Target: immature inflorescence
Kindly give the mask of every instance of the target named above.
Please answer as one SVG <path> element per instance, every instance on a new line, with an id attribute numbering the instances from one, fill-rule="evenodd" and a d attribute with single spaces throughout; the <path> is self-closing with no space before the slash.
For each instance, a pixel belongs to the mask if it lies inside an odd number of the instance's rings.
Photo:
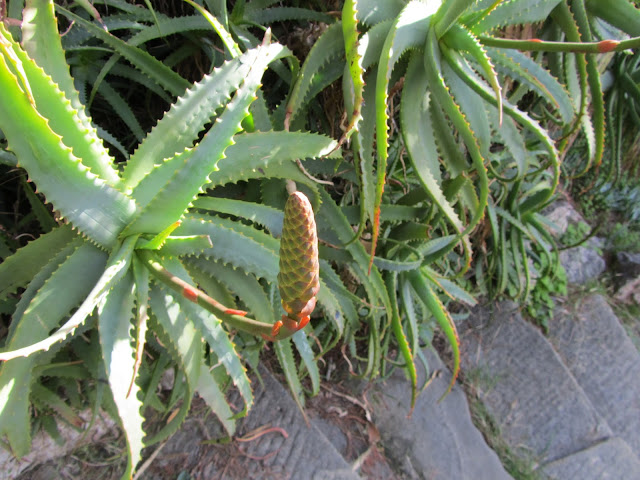
<path id="1" fill-rule="evenodd" d="M 319 272 L 318 249 L 316 226 L 312 207 L 308 199 L 303 193 L 297 191 L 290 195 L 285 207 L 284 221 L 280 247 L 280 271 L 278 275 L 278 281 L 282 304 L 287 316 L 292 320 L 299 322 L 309 316 L 316 304 L 316 296 L 319 290 Z"/>

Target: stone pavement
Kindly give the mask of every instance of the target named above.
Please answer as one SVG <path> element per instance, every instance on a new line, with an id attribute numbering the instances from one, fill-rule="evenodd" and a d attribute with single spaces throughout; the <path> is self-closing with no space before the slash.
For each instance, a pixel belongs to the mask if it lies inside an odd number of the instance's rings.
<path id="1" fill-rule="evenodd" d="M 430 368 L 435 375 L 429 386 L 418 398 L 412 416 L 408 417 L 410 402 L 410 386 L 405 376 L 397 369 L 388 380 L 374 385 L 369 397 L 373 413 L 373 420 L 380 432 L 386 454 L 402 478 L 442 480 L 457 479 L 492 480 L 507 480 L 513 478 L 507 474 L 495 453 L 487 445 L 481 434 L 472 423 L 467 400 L 461 387 L 456 384 L 447 397 L 438 402 L 449 385 L 451 373 L 431 349 L 424 351 Z M 420 386 L 424 379 L 419 379 Z"/>
<path id="2" fill-rule="evenodd" d="M 514 304 L 505 303 L 477 309 L 460 328 L 463 348 L 463 366 L 468 378 L 480 379 L 474 385 L 482 402 L 501 428 L 503 438 L 514 448 L 537 461 L 539 470 L 553 480 L 578 479 L 583 480 L 608 479 L 615 480 L 640 479 L 640 355 L 603 296 L 594 294 L 578 294 L 558 302 L 546 337 L 534 326 L 524 321 Z M 604 261 L 594 250 L 593 245 L 564 251 L 561 257 L 570 283 L 583 284 L 599 275 L 604 270 Z M 560 219 L 573 217 L 565 206 L 551 213 Z"/>

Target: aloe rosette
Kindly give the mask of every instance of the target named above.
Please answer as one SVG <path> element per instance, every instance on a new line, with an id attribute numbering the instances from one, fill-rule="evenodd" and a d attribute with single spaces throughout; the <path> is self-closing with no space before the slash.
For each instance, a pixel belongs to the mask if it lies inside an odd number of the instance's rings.
<path id="1" fill-rule="evenodd" d="M 230 435 L 234 435 L 237 412 L 232 412 L 224 393 L 230 384 L 240 392 L 246 413 L 254 403 L 250 382 L 236 343 L 238 338 L 271 334 L 275 318 L 265 290 L 276 283 L 278 268 L 278 239 L 253 225 L 215 215 L 209 207 L 198 202 L 204 189 L 249 178 L 259 172 L 266 177 L 299 179 L 295 159 L 340 156 L 336 142 L 325 136 L 300 132 L 274 132 L 267 123 L 257 131 L 243 132 L 243 121 L 257 111 L 269 114 L 259 90 L 265 69 L 292 54 L 285 46 L 270 42 L 269 30 L 262 44 L 239 54 L 234 48 L 227 60 L 182 93 L 119 170 L 85 112 L 73 82 L 60 41 L 53 1 L 28 0 L 24 11 L 22 46 L 0 21 L 0 128 L 17 162 L 64 222 L 0 263 L 0 300 L 23 289 L 0 358 L 0 437 L 16 456 L 26 455 L 31 448 L 30 399 L 43 389 L 32 389 L 38 378 L 37 367 L 47 363 L 64 344 L 92 338 L 103 364 L 87 360 L 88 375 L 99 378 L 105 375 L 115 407 L 113 411 L 124 430 L 128 461 L 122 478 L 131 478 L 144 446 L 152 445 L 176 431 L 188 413 L 194 392 L 200 393 Z M 152 400 L 155 408 L 164 406 L 152 395 L 156 384 L 142 381 L 140 375 L 155 369 L 154 362 L 173 367 L 183 376 L 181 408 L 154 437 L 145 437 L 142 413 Z M 103 29 L 100 35 L 161 88 L 169 68 L 143 50 L 129 46 Z M 336 323 L 341 317 L 339 306 L 328 288 L 317 300 Z M 300 334 L 293 341 L 311 371 L 314 367 L 312 348 Z M 235 202 L 229 207 L 234 218 L 241 217 L 249 202 Z M 147 338 L 157 338 L 152 356 L 142 355 Z M 284 327 L 275 337 L 279 341 L 298 332 Z M 75 27 L 95 31 L 97 24 L 77 21 Z M 74 334 L 80 327 L 85 334 L 79 339 Z"/>

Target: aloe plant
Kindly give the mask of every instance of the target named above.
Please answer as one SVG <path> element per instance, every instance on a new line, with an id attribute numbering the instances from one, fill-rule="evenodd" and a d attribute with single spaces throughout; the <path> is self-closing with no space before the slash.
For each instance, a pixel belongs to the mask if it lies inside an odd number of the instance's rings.
<path id="1" fill-rule="evenodd" d="M 276 315 L 258 278 L 276 283 L 278 239 L 252 226 L 211 214 L 212 207 L 195 199 L 203 188 L 250 178 L 260 169 L 268 169 L 272 177 L 302 177 L 292 160 L 338 153 L 335 141 L 319 135 L 268 131 L 242 132 L 242 123 L 249 115 L 267 65 L 291 55 L 285 47 L 270 42 L 269 31 L 261 45 L 236 56 L 186 90 L 130 156 L 124 169 L 119 169 L 87 116 L 66 65 L 51 1 L 35 0 L 27 3 L 22 24 L 24 42 L 20 46 L 0 24 L 2 98 L 0 102 L 0 126 L 18 163 L 58 213 L 60 225 L 10 256 L 0 265 L 0 283 L 3 298 L 24 286 L 0 360 L 0 432 L 18 457 L 30 451 L 29 394 L 35 380 L 34 371 L 79 330 L 93 326 L 99 335 L 103 367 L 126 439 L 129 460 L 123 478 L 129 478 L 139 460 L 142 447 L 175 431 L 186 415 L 194 392 L 199 392 L 232 435 L 235 417 L 225 399 L 224 387 L 229 380 L 242 395 L 247 411 L 254 401 L 246 370 L 224 325 L 254 335 L 271 334 Z M 185 378 L 186 391 L 180 411 L 159 434 L 145 442 L 142 426 L 143 389 L 137 375 L 143 361 L 142 350 L 152 331 Z M 213 291 L 216 277 L 239 295 L 257 318 L 231 304 L 223 305 L 196 286 Z M 144 58 L 142 71 L 167 68 L 151 56 L 132 52 L 133 64 Z M 318 302 L 332 311 L 331 288 L 318 295 Z M 275 334 L 277 340 L 289 337 L 299 329 L 286 325 Z M 311 350 L 303 336 L 295 341 L 306 352 Z M 231 266 L 245 270 L 240 276 L 231 273 Z"/>
<path id="2" fill-rule="evenodd" d="M 357 227 L 356 235 L 342 241 L 370 241 L 369 266 L 385 270 L 389 320 L 370 320 L 368 372 L 377 372 L 387 353 L 389 324 L 416 393 L 415 368 L 420 325 L 418 313 L 432 315 L 448 337 L 457 360 L 456 329 L 443 304 L 432 297 L 436 291 L 457 300 L 474 303 L 461 287 L 465 278 L 473 278 L 482 292 L 495 296 L 506 294 L 526 301 L 536 275 L 552 275 L 558 265 L 555 246 L 540 211 L 552 200 L 561 175 L 561 159 L 578 129 L 589 133 L 591 150 L 583 171 L 599 163 L 603 151 L 604 127 L 599 78 L 594 55 L 637 46 L 639 38 L 623 39 L 598 24 L 598 35 L 592 34 L 589 22 L 602 18 L 632 35 L 636 35 L 624 15 L 638 16 L 627 0 L 618 0 L 611 11 L 596 2 L 553 0 L 480 0 L 345 1 L 341 21 L 330 25 L 308 54 L 287 103 L 285 122 L 291 129 L 303 129 L 313 97 L 342 75 L 346 120 L 341 144 L 350 139 L 358 189 L 359 218 L 349 217 Z M 501 38 L 502 28 L 537 22 L 548 22 L 540 38 L 516 40 Z M 401 140 L 390 133 L 390 125 L 399 125 Z M 523 99 L 533 100 L 531 112 L 523 111 Z M 530 259 L 547 268 L 533 273 Z M 399 106 L 391 95 L 401 91 Z M 410 163 L 399 170 L 405 154 Z M 406 208 L 401 214 L 396 202 Z"/>
<path id="3" fill-rule="evenodd" d="M 320 376 L 316 358 L 343 340 L 350 354 L 352 373 L 364 377 L 386 376 L 397 365 L 407 370 L 413 406 L 419 390 L 417 368 L 427 362 L 419 350 L 432 340 L 434 324 L 441 328 L 454 355 L 452 389 L 460 366 L 459 341 L 448 303 L 476 304 L 469 290 L 526 299 L 532 287 L 531 263 L 546 266 L 537 275 L 552 275 L 558 259 L 540 212 L 552 199 L 561 175 L 561 159 L 577 131 L 585 132 L 592 150 L 581 172 L 599 163 L 604 137 L 604 120 L 595 55 L 638 46 L 638 39 L 612 36 L 600 19 L 635 37 L 634 27 L 623 16 L 637 16 L 637 10 L 621 0 L 610 11 L 589 0 L 345 0 L 340 20 L 323 12 L 281 6 L 270 0 L 237 1 L 229 12 L 224 1 L 190 2 L 199 14 L 176 19 L 117 0 L 104 0 L 113 14 L 56 7 L 73 25 L 61 43 L 51 2 L 31 0 L 22 17 L 22 46 L 2 27 L 0 127 L 9 144 L 1 159 L 18 163 L 56 211 L 59 224 L 0 264 L 0 300 L 21 289 L 0 365 L 0 433 L 18 456 L 29 450 L 28 423 L 29 394 L 37 402 L 53 398 L 36 383 L 40 370 L 65 343 L 80 351 L 85 339 L 69 340 L 80 329 L 99 346 L 102 368 L 92 368 L 93 377 L 106 375 L 127 440 L 129 459 L 125 477 L 136 467 L 141 447 L 174 432 L 185 417 L 195 390 L 205 398 L 231 435 L 235 417 L 225 399 L 225 387 L 232 384 L 242 393 L 247 411 L 253 400 L 243 361 L 255 367 L 264 338 L 271 341 L 295 400 L 302 406 L 305 392 L 300 376 L 307 375 L 312 394 L 319 390 Z M 214 69 L 194 86 L 170 68 L 195 50 L 180 46 L 161 62 L 142 48 L 148 42 L 174 32 L 185 36 L 214 29 L 217 38 L 199 45 Z M 141 408 L 160 408 L 152 390 L 163 368 L 172 365 L 184 379 L 171 397 L 185 399 L 178 413 L 159 434 L 143 440 Z M 326 22 L 326 28 L 301 64 L 286 48 L 270 41 L 269 24 L 299 19 Z M 121 76 L 144 86 L 172 107 L 150 132 L 118 94 L 116 78 Z M 304 131 L 317 128 L 318 94 L 341 77 L 344 102 L 343 132 L 333 139 Z M 119 138 L 95 127 L 84 111 L 96 94 L 103 96 L 128 128 Z M 501 38 L 502 28 L 543 21 L 538 38 L 516 40 Z M 309 202 L 292 209 L 286 189 L 293 181 Z M 276 73 L 276 89 L 259 88 L 266 68 Z M 300 234 L 302 224 L 307 226 L 313 210 L 317 227 L 317 254 L 312 232 Z M 117 165 L 102 140 L 117 148 L 126 162 Z M 155 354 L 153 366 L 142 354 L 145 345 Z M 308 340 L 304 326 L 313 329 L 314 343 Z M 306 318 L 317 300 L 316 318 Z M 297 264 L 307 265 L 303 272 L 291 269 Z M 113 35 L 120 28 L 132 35 Z"/>

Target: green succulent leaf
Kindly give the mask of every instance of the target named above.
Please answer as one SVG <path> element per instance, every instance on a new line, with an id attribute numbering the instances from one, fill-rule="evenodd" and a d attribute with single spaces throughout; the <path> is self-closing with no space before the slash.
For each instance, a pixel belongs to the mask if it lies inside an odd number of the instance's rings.
<path id="1" fill-rule="evenodd" d="M 506 74 L 513 79 L 525 84 L 544 99 L 559 112 L 564 123 L 570 123 L 574 116 L 574 108 L 565 87 L 543 67 L 528 56 L 518 51 L 507 49 L 488 48 L 487 51 L 497 70 Z"/>
<path id="2" fill-rule="evenodd" d="M 392 330 L 398 344 L 400 352 L 405 363 L 405 367 L 408 373 L 411 386 L 410 415 L 414 408 L 417 396 L 417 372 L 413 353 L 410 346 L 403 329 L 397 302 L 398 273 L 391 273 L 386 276 L 387 288 L 390 294 L 391 304 L 392 308 L 391 315 L 391 324 Z"/>
<path id="3" fill-rule="evenodd" d="M 78 239 L 61 250 L 52 260 L 51 270 L 43 268 L 41 277 L 36 276 L 22 296 L 12 320 L 12 329 L 5 345 L 5 351 L 13 351 L 28 347 L 35 342 L 47 339 L 51 330 L 75 307 L 84 299 L 103 271 L 107 255 L 95 247 Z M 0 436 L 6 435 L 14 455 L 23 456 L 30 452 L 31 442 L 29 422 L 29 393 L 32 381 L 32 369 L 42 361 L 42 353 L 38 352 L 26 358 L 16 358 L 3 362 L 0 366 Z"/>
<path id="4" fill-rule="evenodd" d="M 373 223 L 372 252 L 370 266 L 373 261 L 380 232 L 380 208 L 386 177 L 388 154 L 388 115 L 387 111 L 388 97 L 388 86 L 395 63 L 406 50 L 421 47 L 425 42 L 430 24 L 429 18 L 437 11 L 438 4 L 432 3 L 427 4 L 418 0 L 411 0 L 394 22 L 385 41 L 379 61 L 376 83 L 376 94 L 375 98 L 376 110 L 376 125 L 378 161 Z"/>
<path id="5" fill-rule="evenodd" d="M 235 434 L 236 428 L 236 423 L 234 419 L 234 415 L 225 397 L 209 367 L 203 364 L 201 370 L 196 387 L 196 391 L 204 400 L 221 422 L 227 433 L 231 437 Z"/>
<path id="6" fill-rule="evenodd" d="M 97 38 L 103 41 L 108 45 L 115 49 L 118 53 L 131 62 L 135 67 L 161 85 L 173 95 L 176 96 L 183 94 L 185 90 L 189 87 L 189 83 L 168 67 L 144 51 L 131 45 L 106 31 L 94 23 L 90 22 L 66 9 L 58 5 L 55 7 L 59 12 L 70 20 L 81 26 Z"/>
<path id="7" fill-rule="evenodd" d="M 0 353 L 0 360 L 4 361 L 23 356 L 28 356 L 38 351 L 47 350 L 56 343 L 62 341 L 76 330 L 102 301 L 108 295 L 110 290 L 127 272 L 130 264 L 137 236 L 131 236 L 124 241 L 119 249 L 115 249 L 108 261 L 100 277 L 77 310 L 68 321 L 53 334 L 42 340 L 31 345 Z"/>
<path id="8" fill-rule="evenodd" d="M 510 25 L 533 23 L 546 20 L 550 13 L 562 0 L 528 0 L 524 2 L 517 0 L 503 0 L 487 15 L 472 26 L 472 31 L 476 34 L 490 31 Z"/>
<path id="9" fill-rule="evenodd" d="M 233 382 L 245 401 L 246 410 L 250 409 L 253 404 L 253 396 L 248 377 L 233 344 L 229 338 L 227 333 L 222 327 L 220 320 L 211 313 L 194 305 L 183 297 L 177 297 L 176 300 L 182 311 L 193 323 L 227 371 Z M 179 260 L 165 261 L 165 267 L 174 274 L 186 281 L 193 282 Z"/>
<path id="10" fill-rule="evenodd" d="M 53 83 L 8 37 L 4 27 L 0 26 L 0 39 L 3 54 L 0 58 L 0 84 L 4 93 L 0 99 L 0 127 L 7 138 L 11 149 L 19 158 L 19 164 L 28 171 L 31 179 L 64 216 L 93 241 L 104 246 L 113 246 L 118 234 L 136 209 L 132 200 L 110 186 L 90 171 L 74 154 L 59 135 L 53 131 L 38 109 L 42 108 L 51 117 L 71 118 L 73 111 L 64 107 L 62 94 Z M 38 137 L 38 142 L 31 142 L 23 135 L 26 130 Z M 31 94 L 31 82 L 38 94 Z M 75 138 L 71 132 L 70 137 Z"/>
<path id="11" fill-rule="evenodd" d="M 313 396 L 318 395 L 320 388 L 320 374 L 316 360 L 308 338 L 303 329 L 294 334 L 291 338 L 309 375 L 312 387 L 311 394 Z"/>
<path id="12" fill-rule="evenodd" d="M 285 339 L 274 343 L 274 349 L 279 362 L 285 376 L 287 384 L 293 395 L 295 401 L 301 411 L 303 412 L 304 402 L 305 399 L 302 386 L 298 375 L 298 371 L 296 366 L 291 343 L 291 339 Z"/>
<path id="13" fill-rule="evenodd" d="M 265 55 L 265 59 L 271 59 L 279 53 L 277 46 L 265 47 L 250 50 L 235 59 L 226 62 L 189 89 L 172 106 L 131 156 L 123 172 L 125 184 L 128 188 L 136 187 L 141 180 L 150 173 L 166 159 L 170 158 L 193 145 L 194 139 L 215 114 L 218 109 L 228 102 L 234 91 L 238 89 L 253 68 L 259 68 L 256 63 L 261 55 Z M 146 196 L 152 195 L 136 192 L 137 196 Z M 174 128 L 178 124 L 181 128 Z"/>
<path id="14" fill-rule="evenodd" d="M 183 397 L 183 407 L 178 414 L 164 427 L 162 431 L 146 441 L 147 445 L 155 443 L 175 433 L 186 417 L 191 403 L 194 390 L 198 384 L 203 365 L 202 338 L 191 319 L 182 311 L 181 306 L 172 295 L 162 287 L 155 285 L 150 290 L 149 304 L 154 318 L 159 328 L 156 332 L 172 358 L 180 367 L 186 378 L 186 390 Z"/>
<path id="15" fill-rule="evenodd" d="M 283 212 L 270 206 L 247 201 L 224 198 L 212 197 L 199 197 L 193 203 L 193 208 L 207 210 L 232 215 L 249 220 L 268 229 L 271 234 L 277 237 L 281 235 L 283 219 Z"/>
<path id="16" fill-rule="evenodd" d="M 24 247 L 16 251 L 16 253 L 6 258 L 0 265 L 0 299 L 6 298 L 8 294 L 12 293 L 29 283 L 57 252 L 67 247 L 77 236 L 70 226 L 60 226 L 30 242 Z"/>
<path id="17" fill-rule="evenodd" d="M 85 112 L 69 71 L 61 44 L 54 11 L 54 3 L 50 0 L 31 0 L 26 3 L 23 13 L 22 26 L 22 45 L 27 53 L 51 78 L 69 102 L 75 114 L 66 116 L 57 114 L 52 117 L 48 115 L 46 111 L 40 111 L 48 118 L 55 118 L 58 129 L 66 119 L 72 120 L 69 124 L 67 134 L 57 131 L 65 139 L 65 143 L 73 149 L 75 155 L 99 177 L 105 180 L 112 186 L 118 186 L 120 179 L 114 166 L 112 157 L 107 152 Z M 33 89 L 38 91 L 39 87 L 33 84 Z M 43 94 L 47 95 L 47 89 L 43 89 Z M 72 142 L 67 141 L 71 137 Z"/>
<path id="18" fill-rule="evenodd" d="M 349 73 L 343 75 L 343 92 L 345 95 L 345 103 L 348 107 L 348 111 L 350 115 L 350 120 L 345 132 L 342 137 L 341 143 L 345 141 L 350 137 L 354 130 L 358 130 L 358 125 L 362 118 L 362 109 L 364 89 L 364 73 L 362 63 L 363 53 L 359 47 L 358 39 L 357 0 L 347 0 L 343 6 L 342 19 L 343 33 L 346 57 L 345 73 Z"/>
<path id="19" fill-rule="evenodd" d="M 342 151 L 336 148 L 338 142 L 328 137 L 312 133 L 292 132 L 272 132 L 263 132 L 245 133 L 234 136 L 234 143 L 225 151 L 225 157 L 218 165 L 218 170 L 210 174 L 210 182 L 206 187 L 211 187 L 256 178 L 287 178 L 305 183 L 310 183 L 315 186 L 292 162 L 297 159 L 314 157 L 341 158 Z"/>
<path id="20" fill-rule="evenodd" d="M 99 309 L 99 329 L 102 355 L 109 384 L 118 412 L 127 442 L 128 457 L 127 466 L 123 475 L 123 479 L 130 478 L 133 471 L 140 460 L 143 446 L 144 431 L 142 427 L 143 419 L 141 412 L 142 403 L 138 397 L 141 388 L 134 382 L 131 386 L 129 375 L 123 375 L 123 372 L 133 372 L 135 364 L 135 347 L 131 341 L 130 331 L 132 326 L 135 292 L 134 277 L 130 272 L 121 278 L 106 296 L 101 299 Z"/>
<path id="21" fill-rule="evenodd" d="M 451 381 L 448 388 L 440 399 L 440 401 L 451 391 L 458 375 L 460 366 L 460 362 L 459 339 L 455 325 L 451 317 L 440 300 L 427 283 L 418 269 L 408 273 L 409 280 L 418 296 L 436 320 L 446 337 L 452 349 L 454 360 L 453 372 Z"/>
<path id="22" fill-rule="evenodd" d="M 253 100 L 264 71 L 269 63 L 288 54 L 288 49 L 277 44 L 262 47 L 261 54 L 253 59 L 252 68 L 232 100 L 210 130 L 196 147 L 167 160 L 144 180 L 138 187 L 148 193 L 143 198 L 136 194 L 136 200 L 144 206 L 139 215 L 125 230 L 124 234 L 151 232 L 156 232 L 166 228 L 167 224 L 177 221 L 200 191 L 202 186 L 207 183 L 210 173 L 216 169 L 218 161 L 222 158 L 227 147 L 232 144 L 234 135 L 241 129 L 241 121 L 247 116 L 249 106 Z M 150 198 L 150 193 L 154 191 L 153 185 L 157 194 Z"/>

